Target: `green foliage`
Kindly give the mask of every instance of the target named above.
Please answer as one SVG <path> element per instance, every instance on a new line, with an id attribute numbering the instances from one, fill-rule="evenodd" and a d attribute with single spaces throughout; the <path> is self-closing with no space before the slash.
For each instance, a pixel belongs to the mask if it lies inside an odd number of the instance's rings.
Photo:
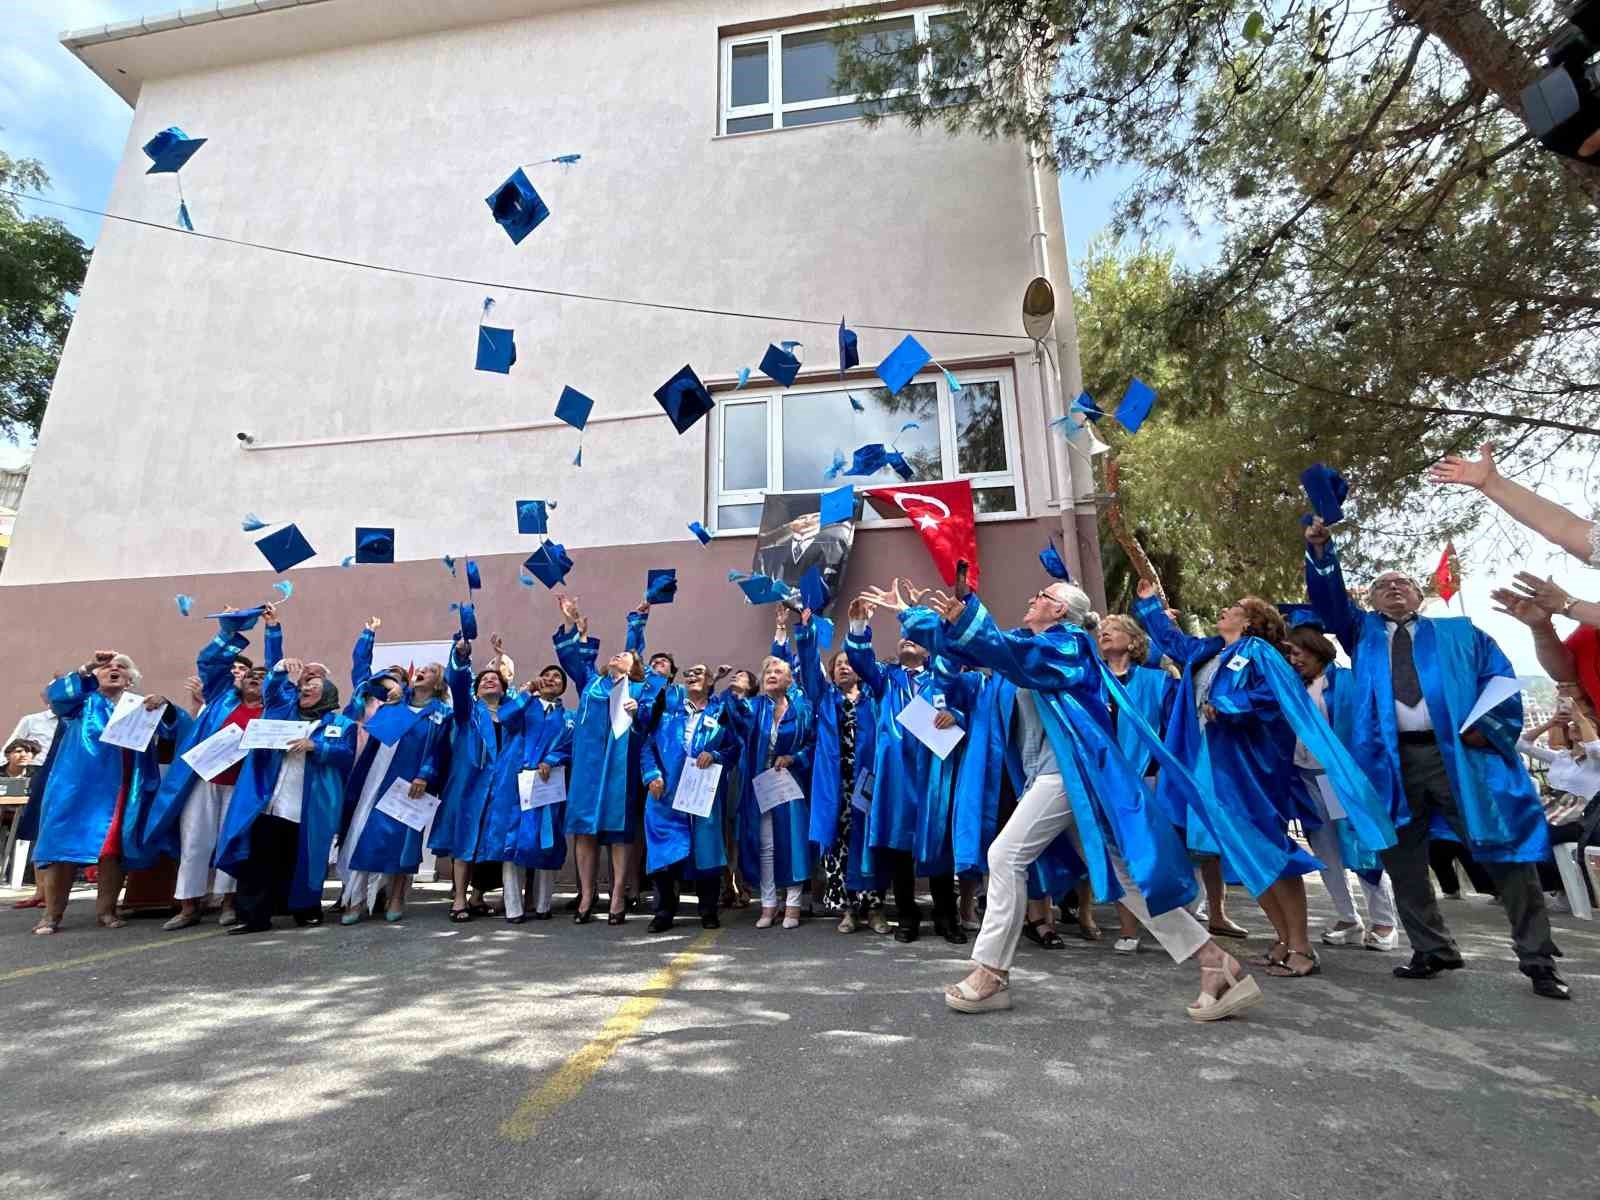
<path id="1" fill-rule="evenodd" d="M 89 260 L 89 249 L 58 220 L 24 217 L 15 199 L 0 194 L 0 431 L 9 436 L 21 431 L 36 436 L 73 314 L 66 298 L 79 292 Z M 35 160 L 12 159 L 0 150 L 0 186 L 21 191 L 40 191 L 48 185 L 48 176 Z"/>

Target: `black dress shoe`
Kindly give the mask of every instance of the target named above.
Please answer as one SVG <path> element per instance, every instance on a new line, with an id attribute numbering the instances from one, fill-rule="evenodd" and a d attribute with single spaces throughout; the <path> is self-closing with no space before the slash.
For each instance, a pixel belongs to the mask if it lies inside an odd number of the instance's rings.
<path id="1" fill-rule="evenodd" d="M 613 926 L 619 926 L 625 923 L 627 919 L 627 915 L 626 910 L 619 912 L 608 912 L 607 917 L 608 925 Z"/>
<path id="2" fill-rule="evenodd" d="M 720 918 L 715 914 L 704 915 L 700 918 L 703 929 L 719 929 L 721 926 Z"/>
<path id="3" fill-rule="evenodd" d="M 505 917 L 505 923 L 512 925 L 521 925 L 528 919 L 526 913 L 513 917 L 509 916 Z"/>
<path id="4" fill-rule="evenodd" d="M 1442 971 L 1459 970 L 1465 965 L 1460 955 L 1445 956 L 1414 951 L 1411 959 L 1408 963 L 1397 966 L 1393 969 L 1393 975 L 1398 978 L 1407 979 L 1430 979 Z"/>
<path id="5" fill-rule="evenodd" d="M 323 917 L 320 909 L 311 911 L 293 914 L 297 927 L 315 927 L 323 924 Z"/>
<path id="6" fill-rule="evenodd" d="M 549 911 L 534 911 L 531 915 L 531 919 L 538 921 L 548 921 L 553 919 L 553 912 Z"/>
<path id="7" fill-rule="evenodd" d="M 1571 1000 L 1571 988 L 1558 974 L 1553 966 L 1534 966 L 1522 969 L 1531 980 L 1534 992 L 1543 998 Z"/>
<path id="8" fill-rule="evenodd" d="M 903 925 L 896 928 L 893 936 L 897 942 L 908 943 L 917 941 L 920 937 L 920 925 Z"/>
<path id="9" fill-rule="evenodd" d="M 674 918 L 664 914 L 656 914 L 649 923 L 649 931 L 657 933 L 664 932 L 673 928 Z"/>
<path id="10" fill-rule="evenodd" d="M 575 896 L 564 905 L 563 911 L 572 912 L 579 912 L 580 900 L 579 896 Z"/>
<path id="11" fill-rule="evenodd" d="M 258 934 L 272 931 L 271 924 L 259 925 L 238 924 L 228 929 L 227 932 L 229 936 L 239 935 Z"/>

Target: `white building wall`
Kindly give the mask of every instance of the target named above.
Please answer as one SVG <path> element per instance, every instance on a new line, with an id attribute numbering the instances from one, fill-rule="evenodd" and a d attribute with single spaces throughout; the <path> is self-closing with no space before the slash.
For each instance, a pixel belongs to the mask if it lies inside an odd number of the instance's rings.
<path id="1" fill-rule="evenodd" d="M 511 518 L 516 496 L 558 499 L 558 536 L 574 547 L 688 539 L 685 522 L 706 517 L 706 422 L 680 439 L 660 415 L 591 426 L 578 470 L 570 428 L 242 453 L 236 430 L 270 441 L 545 420 L 565 383 L 596 398 L 596 414 L 657 412 L 650 392 L 687 361 L 706 379 L 755 365 L 768 341 L 800 338 L 813 364 L 834 363 L 832 323 L 1018 332 L 1020 293 L 1034 272 L 1032 187 L 1020 147 L 854 122 L 717 138 L 718 26 L 785 15 L 782 4 L 663 3 L 586 8 L 146 82 L 108 207 L 168 227 L 178 203 L 171 176 L 146 176 L 141 144 L 169 123 L 211 140 L 182 174 L 197 231 L 467 279 L 817 319 L 819 326 L 713 317 L 538 296 L 349 268 L 116 221 L 104 224 L 42 433 L 4 584 L 242 571 L 263 565 L 237 520 L 245 510 L 299 522 L 327 565 L 350 553 L 355 524 L 396 525 L 399 558 L 527 552 Z M 1050 497 L 1037 375 L 1021 342 L 929 336 L 920 338 L 941 360 L 1020 352 L 1016 389 L 1030 509 L 1042 515 Z M 554 215 L 517 248 L 492 221 L 483 199 L 518 164 L 576 151 L 584 161 L 530 171 Z M 485 294 L 498 298 L 490 323 L 516 327 L 519 360 L 509 377 L 472 370 L 476 330 Z M 900 335 L 861 330 L 862 363 L 876 363 Z"/>

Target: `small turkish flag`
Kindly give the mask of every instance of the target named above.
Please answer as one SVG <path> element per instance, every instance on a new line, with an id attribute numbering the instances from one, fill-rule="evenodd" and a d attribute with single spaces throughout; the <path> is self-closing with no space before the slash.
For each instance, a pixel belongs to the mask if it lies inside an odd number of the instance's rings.
<path id="1" fill-rule="evenodd" d="M 1452 597 L 1460 592 L 1461 575 L 1459 561 L 1452 542 L 1447 542 L 1438 564 L 1433 572 L 1432 579 L 1437 594 L 1448 604 Z"/>
<path id="2" fill-rule="evenodd" d="M 882 516 L 887 518 L 908 517 L 920 534 L 945 584 L 954 586 L 959 562 L 967 562 L 967 583 L 975 592 L 979 585 L 979 568 L 971 481 L 960 481 L 916 484 L 869 489 L 864 494 Z"/>

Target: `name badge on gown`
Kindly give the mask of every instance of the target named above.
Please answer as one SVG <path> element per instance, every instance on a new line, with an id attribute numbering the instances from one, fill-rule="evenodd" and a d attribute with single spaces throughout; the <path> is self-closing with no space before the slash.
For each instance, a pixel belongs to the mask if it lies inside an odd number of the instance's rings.
<path id="1" fill-rule="evenodd" d="M 334 739 L 342 737 L 343 731 L 343 727 L 336 725 L 329 725 L 324 727 L 323 734 L 324 738 L 330 739 Z"/>
<path id="2" fill-rule="evenodd" d="M 872 785 L 872 774 L 869 770 L 857 773 L 850 800 L 851 808 L 864 813 L 868 811 Z"/>
<path id="3" fill-rule="evenodd" d="M 1234 672 L 1242 671 L 1249 664 L 1250 660 L 1247 656 L 1241 655 L 1235 655 L 1227 664 L 1227 669 Z"/>

